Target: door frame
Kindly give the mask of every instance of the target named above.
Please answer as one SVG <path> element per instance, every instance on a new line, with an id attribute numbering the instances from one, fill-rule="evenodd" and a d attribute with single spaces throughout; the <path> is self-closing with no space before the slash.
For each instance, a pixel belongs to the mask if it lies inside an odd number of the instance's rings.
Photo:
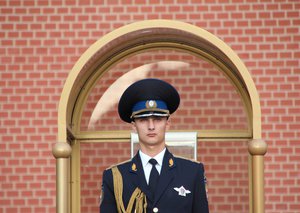
<path id="1" fill-rule="evenodd" d="M 80 212 L 80 178 L 80 172 L 78 166 L 80 159 L 80 153 L 79 140 L 85 137 L 94 137 L 90 135 L 81 134 L 79 125 L 84 104 L 90 91 L 94 86 L 99 78 L 114 64 L 132 54 L 155 48 L 170 48 L 181 49 L 196 54 L 217 66 L 233 84 L 241 95 L 248 117 L 249 130 L 245 133 L 237 134 L 239 137 L 243 136 L 249 140 L 249 144 L 248 148 L 249 154 L 249 213 L 264 213 L 264 171 L 263 166 L 264 162 L 263 157 L 267 150 L 267 145 L 261 138 L 261 113 L 259 97 L 255 85 L 251 76 L 245 65 L 234 51 L 225 43 L 214 35 L 203 29 L 193 25 L 179 21 L 167 20 L 147 20 L 126 25 L 107 34 L 97 41 L 86 50 L 76 63 L 70 72 L 67 78 L 62 92 L 58 110 L 58 141 L 52 150 L 57 163 L 56 167 L 57 173 L 57 179 L 56 184 L 57 188 L 56 207 L 58 213 Z M 120 131 L 116 134 L 112 132 L 105 132 L 98 140 L 108 140 L 115 138 L 128 141 L 129 133 Z M 231 138 L 235 137 L 229 133 L 219 132 L 215 133 L 207 132 L 200 132 L 208 137 L 222 136 L 224 138 Z M 71 169 L 71 165 L 75 165 L 76 168 Z M 77 194 L 77 196 L 71 196 L 71 194 Z M 72 186 L 69 185 L 73 182 Z"/>

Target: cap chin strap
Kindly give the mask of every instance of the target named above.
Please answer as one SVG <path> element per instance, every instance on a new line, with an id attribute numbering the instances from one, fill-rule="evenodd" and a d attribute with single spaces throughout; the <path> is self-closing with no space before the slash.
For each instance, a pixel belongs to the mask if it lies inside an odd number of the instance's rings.
<path id="1" fill-rule="evenodd" d="M 168 117 L 171 115 L 168 113 L 163 113 L 153 112 L 149 112 L 149 113 L 134 115 L 131 116 L 131 119 L 139 118 L 152 117 L 150 116 L 164 117 Z"/>

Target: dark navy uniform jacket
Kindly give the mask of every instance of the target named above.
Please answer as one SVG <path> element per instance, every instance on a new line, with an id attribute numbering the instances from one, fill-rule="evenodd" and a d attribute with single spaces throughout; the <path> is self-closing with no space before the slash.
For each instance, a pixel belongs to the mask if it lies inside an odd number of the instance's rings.
<path id="1" fill-rule="evenodd" d="M 131 161 L 130 161 L 117 165 L 123 179 L 123 200 L 125 209 L 133 192 L 138 186 L 146 195 L 147 199 L 147 213 L 157 212 L 166 213 L 209 213 L 205 184 L 204 168 L 202 163 L 195 162 L 185 159 L 174 157 L 167 149 L 163 161 L 163 163 L 157 188 L 154 198 L 151 198 L 151 194 L 147 185 L 141 161 L 138 153 Z M 100 207 L 100 213 L 117 213 L 116 203 L 114 195 L 113 182 L 113 178 L 111 169 L 107 169 L 103 173 L 102 195 Z"/>

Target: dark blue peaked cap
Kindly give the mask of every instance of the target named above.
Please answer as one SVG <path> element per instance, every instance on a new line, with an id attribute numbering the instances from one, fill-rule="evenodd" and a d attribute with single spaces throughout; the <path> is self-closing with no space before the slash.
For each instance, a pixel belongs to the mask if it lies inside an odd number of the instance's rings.
<path id="1" fill-rule="evenodd" d="M 170 84 L 164 81 L 158 79 L 150 78 L 146 79 L 140 80 L 134 83 L 127 88 L 122 95 L 119 102 L 118 109 L 119 115 L 122 120 L 129 123 L 133 120 L 132 119 L 133 111 L 143 113 L 151 112 L 156 111 L 161 113 L 165 113 L 171 114 L 176 111 L 179 105 L 180 101 L 180 97 L 176 89 Z M 151 107 L 155 102 L 155 106 Z"/>

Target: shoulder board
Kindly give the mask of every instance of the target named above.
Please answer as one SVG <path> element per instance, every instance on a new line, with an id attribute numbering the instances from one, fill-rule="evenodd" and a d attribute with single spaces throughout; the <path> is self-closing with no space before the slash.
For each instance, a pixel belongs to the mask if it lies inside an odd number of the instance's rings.
<path id="1" fill-rule="evenodd" d="M 175 158 L 177 158 L 189 161 L 197 163 L 202 163 L 198 161 L 191 158 L 181 157 L 183 156 L 174 155 Z"/>
<path id="2" fill-rule="evenodd" d="M 128 159 L 128 160 L 121 162 L 120 162 L 116 164 L 112 165 L 105 170 L 113 169 L 111 168 L 116 167 L 126 163 L 131 162 L 131 159 Z"/>

